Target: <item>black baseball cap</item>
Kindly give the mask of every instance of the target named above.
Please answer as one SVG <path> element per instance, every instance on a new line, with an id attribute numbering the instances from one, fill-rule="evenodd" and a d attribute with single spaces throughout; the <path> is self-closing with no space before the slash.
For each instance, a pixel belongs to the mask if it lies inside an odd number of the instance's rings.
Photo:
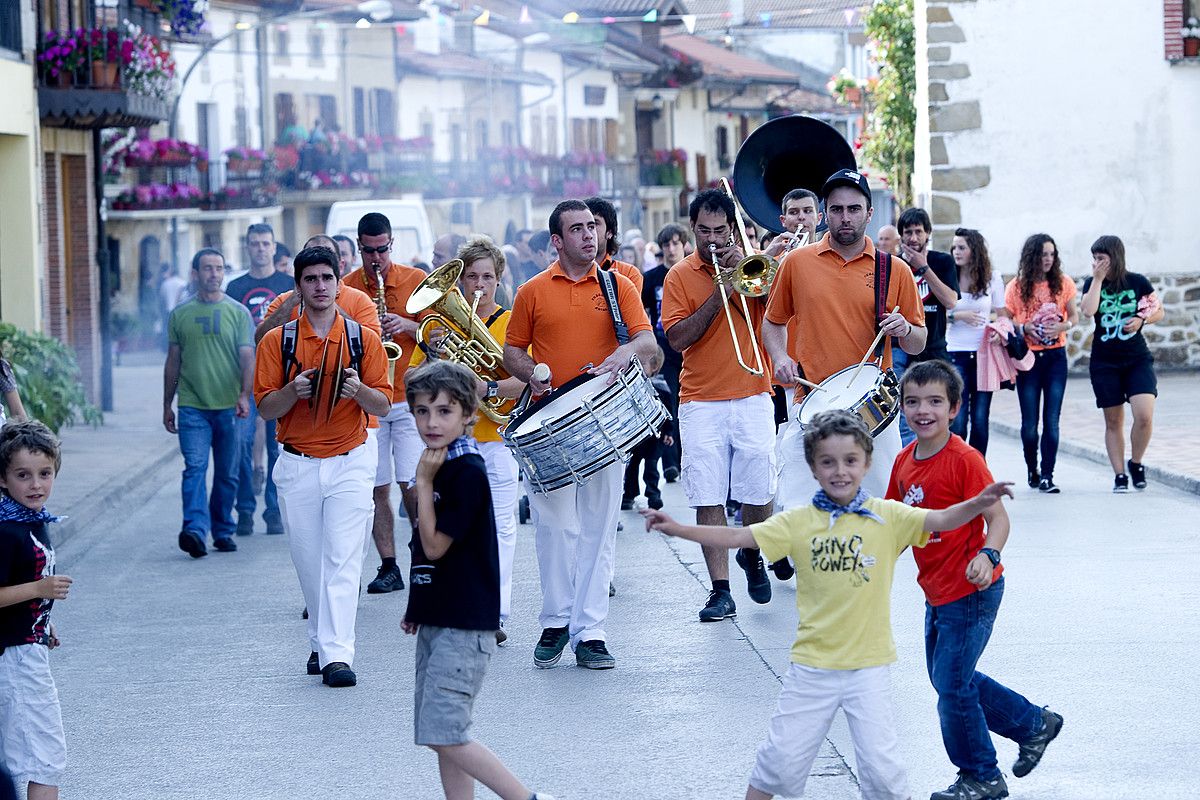
<path id="1" fill-rule="evenodd" d="M 848 169 L 842 169 L 830 176 L 821 188 L 820 195 L 822 200 L 826 200 L 832 190 L 840 186 L 847 186 L 859 190 L 866 197 L 868 208 L 872 203 L 872 197 L 871 190 L 866 177 L 856 170 Z"/>

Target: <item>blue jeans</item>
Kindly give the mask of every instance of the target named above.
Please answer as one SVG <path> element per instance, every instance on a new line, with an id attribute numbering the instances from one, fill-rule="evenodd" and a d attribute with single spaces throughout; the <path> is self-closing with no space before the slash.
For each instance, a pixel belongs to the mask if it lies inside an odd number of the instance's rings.
<path id="1" fill-rule="evenodd" d="M 203 539 L 210 531 L 214 541 L 232 536 L 235 528 L 232 513 L 232 508 L 237 490 L 238 424 L 234 409 L 206 410 L 182 406 L 178 408 L 178 435 L 185 466 L 182 475 L 183 529 L 197 532 Z M 207 472 L 210 450 L 212 455 L 214 474 L 211 493 L 205 498 Z"/>
<path id="2" fill-rule="evenodd" d="M 897 340 L 892 339 L 892 368 L 898 382 L 902 378 L 909 362 L 910 355 L 902 350 Z M 902 445 L 906 446 L 915 440 L 916 436 L 909 426 L 906 419 L 902 407 L 898 415 L 899 429 Z"/>
<path id="3" fill-rule="evenodd" d="M 242 421 L 240 454 L 236 506 L 239 518 L 252 520 L 256 507 L 256 499 L 253 484 L 253 452 L 256 424 L 259 417 L 256 405 L 251 397 L 249 416 Z M 279 447 L 276 437 L 276 421 L 272 420 L 265 422 L 265 440 L 268 464 L 264 492 L 264 505 L 263 520 L 269 524 L 281 522 L 276 486 L 273 479 L 274 468 L 279 454 Z"/>
<path id="4" fill-rule="evenodd" d="M 986 455 L 989 435 L 989 416 L 993 392 L 978 391 L 977 385 L 977 354 L 972 351 L 951 351 L 950 356 L 963 381 L 964 385 L 960 409 L 950 427 L 951 431 L 961 437 L 982 454 Z"/>
<path id="5" fill-rule="evenodd" d="M 1001 775 L 989 730 L 1019 743 L 1027 740 L 1042 729 L 1041 708 L 975 669 L 990 637 L 1003 594 L 1003 577 L 986 590 L 973 593 L 956 601 L 938 607 L 926 605 L 925 634 L 927 667 L 932 684 L 938 695 L 938 710 L 944 746 L 951 761 L 960 771 L 986 781 Z"/>
<path id="6" fill-rule="evenodd" d="M 1017 373 L 1017 391 L 1021 414 L 1021 436 L 1027 468 L 1031 472 L 1038 472 L 1042 478 L 1051 478 L 1054 472 L 1059 441 L 1059 420 L 1067 379 L 1067 362 L 1065 346 L 1035 352 L 1035 362 L 1030 370 Z M 1038 469 L 1039 436 L 1038 431 L 1039 405 L 1042 419 L 1042 429 L 1040 441 L 1041 469 Z"/>

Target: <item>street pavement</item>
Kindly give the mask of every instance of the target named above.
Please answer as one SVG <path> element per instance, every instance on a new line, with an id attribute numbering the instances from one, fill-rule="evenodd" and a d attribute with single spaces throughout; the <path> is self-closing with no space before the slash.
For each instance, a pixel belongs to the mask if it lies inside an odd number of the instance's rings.
<path id="1" fill-rule="evenodd" d="M 160 357 L 149 354 L 117 369 L 117 407 L 105 428 L 64 431 L 65 460 L 51 510 L 74 515 L 59 548 L 59 570 L 76 578 L 70 599 L 56 604 L 54 619 L 64 646 L 53 654 L 70 752 L 65 798 L 434 798 L 440 796 L 435 757 L 412 743 L 413 641 L 398 629 L 408 592 L 362 596 L 358 620 L 358 688 L 331 690 L 303 672 L 308 653 L 299 591 L 284 536 L 239 538 L 240 551 L 193 560 L 177 549 L 180 461 L 174 440 L 160 429 Z M 1200 631 L 1197 588 L 1188 567 L 1200 554 L 1196 496 L 1154 483 L 1143 493 L 1113 496 L 1109 468 L 1066 454 L 1055 476 L 1064 493 L 1047 497 L 1020 486 L 1009 506 L 1014 532 L 1005 553 L 1007 596 L 981 669 L 1067 718 L 1062 732 L 1035 773 L 1009 782 L 1013 798 L 1089 800 L 1188 796 L 1194 779 L 1192 723 L 1200 709 L 1189 679 Z M 540 595 L 531 527 L 520 527 L 509 643 L 494 658 L 475 712 L 475 734 L 533 787 L 562 798 L 649 796 L 688 799 L 740 797 L 774 706 L 796 624 L 793 585 L 776 582 L 773 603 L 758 607 L 747 598 L 741 570 L 732 569 L 738 620 L 704 625 L 695 619 L 708 585 L 699 546 L 643 532 L 635 515 L 627 512 L 618 545 L 616 587 L 607 631 L 618 668 L 600 673 L 578 669 L 569 657 L 551 671 L 532 667 Z M 955 772 L 945 757 L 923 658 L 923 602 L 910 555 L 901 556 L 893 594 L 893 619 L 899 657 L 892 674 L 900 738 L 914 799 L 949 784 Z M 808 796 L 833 800 L 857 797 L 852 743 L 839 716 L 809 782 Z M 1017 440 L 997 434 L 988 458 L 996 477 L 1021 481 L 1024 472 Z M 668 512 L 690 517 L 680 486 L 664 487 Z M 1001 766 L 1008 773 L 1017 746 L 998 739 Z M 367 558 L 364 586 L 378 562 L 373 553 Z"/>

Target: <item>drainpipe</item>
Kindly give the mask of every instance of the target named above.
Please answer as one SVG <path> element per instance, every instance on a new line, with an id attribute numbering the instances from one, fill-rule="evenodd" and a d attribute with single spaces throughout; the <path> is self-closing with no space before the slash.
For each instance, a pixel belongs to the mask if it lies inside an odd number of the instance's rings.
<path id="1" fill-rule="evenodd" d="M 100 385 L 99 397 L 101 409 L 106 412 L 114 411 L 113 400 L 111 314 L 111 272 L 110 255 L 106 239 L 104 204 L 103 155 L 100 129 L 92 129 L 93 161 L 93 186 L 96 204 L 96 258 L 99 271 Z"/>

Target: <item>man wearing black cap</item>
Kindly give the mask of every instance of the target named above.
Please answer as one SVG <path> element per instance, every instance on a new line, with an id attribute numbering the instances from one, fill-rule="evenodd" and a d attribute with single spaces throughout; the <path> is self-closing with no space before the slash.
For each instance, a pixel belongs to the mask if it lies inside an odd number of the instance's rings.
<path id="1" fill-rule="evenodd" d="M 864 233 L 873 213 L 870 188 L 866 179 L 856 170 L 842 170 L 829 177 L 822 189 L 828 232 L 816 245 L 795 250 L 783 260 L 775 279 L 763 326 L 763 341 L 774 364 L 776 380 L 784 385 L 797 381 L 797 361 L 789 355 L 788 322 L 792 317 L 806 379 L 818 384 L 840 370 L 856 365 L 870 349 L 878 331 L 884 334 L 880 364 L 884 370 L 891 366 L 891 346 L 887 338 L 895 336 L 905 353 L 921 353 L 927 338 L 923 308 L 907 264 L 893 256 L 883 297 L 876 296 L 875 279 L 878 270 L 875 245 Z M 785 464 L 777 502 L 785 508 L 808 503 L 818 487 L 803 457 L 802 433 L 790 425 L 781 442 L 781 461 Z M 897 425 L 894 420 L 875 436 L 875 452 L 863 488 L 875 497 L 884 495 L 892 463 L 901 448 Z M 859 398 L 841 398 L 847 407 Z M 796 400 L 804 399 L 798 390 Z"/>

